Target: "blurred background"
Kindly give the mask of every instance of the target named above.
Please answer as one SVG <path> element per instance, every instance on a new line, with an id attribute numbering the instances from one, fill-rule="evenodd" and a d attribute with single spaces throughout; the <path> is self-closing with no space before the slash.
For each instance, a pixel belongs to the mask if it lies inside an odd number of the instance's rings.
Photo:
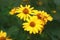
<path id="1" fill-rule="evenodd" d="M 0 0 L 0 30 L 6 31 L 9 36 L 14 40 L 60 40 L 60 0 Z M 27 32 L 25 32 L 21 26 L 22 26 L 23 21 L 19 19 L 19 18 L 14 15 L 13 16 L 9 14 L 9 13 L 12 8 L 20 6 L 21 4 L 24 5 L 28 4 L 32 6 L 30 7 L 34 7 L 34 9 L 41 10 L 43 10 L 50 14 L 53 18 L 53 21 L 51 22 L 49 22 L 46 24 L 42 34 L 37 34 L 33 35 L 35 34 L 30 34 Z"/>

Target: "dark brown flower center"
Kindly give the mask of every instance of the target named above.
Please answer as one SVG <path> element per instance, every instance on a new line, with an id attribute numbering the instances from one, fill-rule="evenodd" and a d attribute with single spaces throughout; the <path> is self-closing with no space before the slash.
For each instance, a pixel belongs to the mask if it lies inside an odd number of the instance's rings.
<path id="1" fill-rule="evenodd" d="M 0 40 L 6 40 L 6 38 L 4 37 L 0 37 Z"/>
<path id="2" fill-rule="evenodd" d="M 38 19 L 42 19 L 47 18 L 47 17 L 40 14 L 37 14 Z"/>
<path id="3" fill-rule="evenodd" d="M 40 14 L 37 14 L 38 19 L 42 20 L 45 24 L 46 21 L 44 20 L 48 18 L 47 17 Z"/>
<path id="4" fill-rule="evenodd" d="M 32 21 L 30 24 L 31 27 L 34 27 L 35 25 L 34 21 L 33 23 Z"/>
<path id="5" fill-rule="evenodd" d="M 29 12 L 29 11 L 26 7 L 23 11 L 24 14 L 28 14 Z"/>
<path id="6" fill-rule="evenodd" d="M 37 14 L 38 19 L 39 19 L 43 18 L 41 16 L 41 14 Z"/>

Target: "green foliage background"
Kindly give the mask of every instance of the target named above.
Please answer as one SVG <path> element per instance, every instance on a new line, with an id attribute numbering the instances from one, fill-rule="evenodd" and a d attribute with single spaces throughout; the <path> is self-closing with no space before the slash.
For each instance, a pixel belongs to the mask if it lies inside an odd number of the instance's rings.
<path id="1" fill-rule="evenodd" d="M 20 0 L 0 0 L 0 30 L 6 31 L 9 36 L 14 40 L 60 40 L 60 0 L 30 0 L 26 1 Z M 10 10 L 15 7 L 17 7 L 21 4 L 24 5 L 28 4 L 32 5 L 30 6 L 33 7 L 38 10 L 43 10 L 49 13 L 49 15 L 50 13 L 52 17 L 53 15 L 54 20 L 52 22 L 48 22 L 45 26 L 45 28 L 42 34 L 41 35 L 39 34 L 34 34 L 36 35 L 30 34 L 29 33 L 24 31 L 22 27 L 22 25 L 23 21 L 19 19 L 19 18 L 14 15 L 13 16 L 9 14 Z M 40 5 L 37 4 L 39 1 L 43 3 L 44 4 Z M 56 12 L 57 13 L 53 13 L 52 10 L 55 10 Z"/>

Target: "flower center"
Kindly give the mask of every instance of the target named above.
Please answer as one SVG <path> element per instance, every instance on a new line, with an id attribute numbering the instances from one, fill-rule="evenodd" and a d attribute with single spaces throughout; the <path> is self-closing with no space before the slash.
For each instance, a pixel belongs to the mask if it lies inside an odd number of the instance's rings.
<path id="1" fill-rule="evenodd" d="M 47 17 L 40 14 L 37 14 L 38 19 L 42 20 L 45 24 L 46 21 L 44 20 L 47 20 Z"/>
<path id="2" fill-rule="evenodd" d="M 41 14 L 37 14 L 38 19 L 41 19 Z"/>
<path id="3" fill-rule="evenodd" d="M 26 7 L 23 11 L 24 14 L 28 14 L 29 12 L 29 11 Z"/>
<path id="4" fill-rule="evenodd" d="M 32 21 L 30 24 L 31 27 L 34 27 L 35 25 L 34 21 L 33 23 Z"/>
<path id="5" fill-rule="evenodd" d="M 0 37 L 0 40 L 6 40 L 6 38 L 4 37 Z"/>

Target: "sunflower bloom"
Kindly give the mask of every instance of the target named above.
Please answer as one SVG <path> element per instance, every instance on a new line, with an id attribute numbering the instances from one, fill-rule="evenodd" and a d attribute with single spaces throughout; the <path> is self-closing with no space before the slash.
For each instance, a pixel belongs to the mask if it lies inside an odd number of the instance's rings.
<path id="1" fill-rule="evenodd" d="M 28 22 L 23 23 L 23 27 L 25 31 L 29 31 L 30 34 L 34 33 L 33 34 L 39 33 L 40 30 L 40 34 L 41 33 L 44 27 L 43 28 L 42 22 L 43 21 L 39 20 L 33 16 L 34 17 L 29 18 L 31 19 L 26 21 Z"/>
<path id="2" fill-rule="evenodd" d="M 29 15 L 32 14 L 33 7 L 31 8 L 30 9 L 30 5 L 26 5 L 24 8 L 21 4 L 20 6 L 17 10 L 18 13 L 20 13 L 16 15 L 19 17 L 19 18 L 24 20 L 24 21 L 32 16 Z"/>
<path id="3" fill-rule="evenodd" d="M 34 14 L 38 19 L 43 21 L 45 25 L 48 21 L 52 21 L 54 19 L 49 15 L 51 14 L 47 14 L 47 12 L 35 10 L 34 11 L 33 10 Z"/>
<path id="4" fill-rule="evenodd" d="M 7 37 L 6 38 L 7 34 L 7 33 L 2 31 L 1 29 L 0 34 L 0 40 L 13 40 L 11 39 Z"/>
<path id="5" fill-rule="evenodd" d="M 14 8 L 8 13 L 12 15 L 16 14 L 16 8 Z"/>

